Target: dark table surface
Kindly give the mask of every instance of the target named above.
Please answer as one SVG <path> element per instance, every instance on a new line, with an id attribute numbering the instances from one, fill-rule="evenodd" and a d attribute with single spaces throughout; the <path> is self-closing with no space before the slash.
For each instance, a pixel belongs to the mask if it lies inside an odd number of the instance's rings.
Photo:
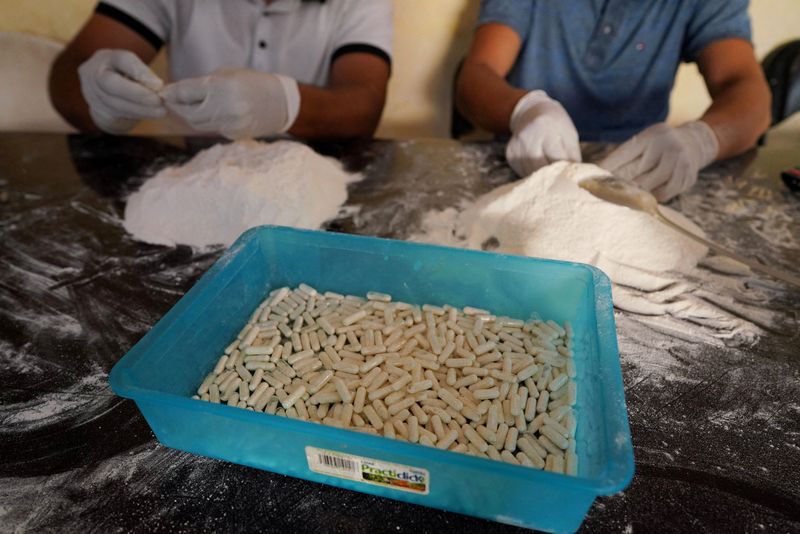
<path id="1" fill-rule="evenodd" d="M 115 396 L 107 385 L 110 368 L 193 284 L 221 254 L 221 248 L 202 251 L 146 245 L 129 237 L 120 224 L 126 196 L 159 168 L 184 161 L 205 144 L 198 141 L 0 133 L 0 531 L 229 531 L 256 530 L 288 532 L 513 532 L 514 527 L 325 486 L 161 447 L 132 402 Z M 800 532 L 800 291 L 768 279 L 722 274 L 702 265 L 687 275 L 676 275 L 669 289 L 646 297 L 668 304 L 691 303 L 702 312 L 658 315 L 616 311 L 618 334 L 636 461 L 636 476 L 624 493 L 597 499 L 583 525 L 582 531 Z M 420 231 L 424 213 L 467 202 L 512 178 L 498 144 L 419 140 L 316 147 L 322 152 L 340 158 L 349 170 L 364 172 L 365 179 L 351 186 L 347 209 L 328 229 L 404 239 Z M 794 150 L 752 152 L 704 171 L 696 189 L 672 204 L 723 244 L 795 272 L 800 264 L 800 203 L 768 169 L 781 159 L 800 165 L 800 145 Z M 586 147 L 585 158 L 590 160 L 601 148 Z"/>

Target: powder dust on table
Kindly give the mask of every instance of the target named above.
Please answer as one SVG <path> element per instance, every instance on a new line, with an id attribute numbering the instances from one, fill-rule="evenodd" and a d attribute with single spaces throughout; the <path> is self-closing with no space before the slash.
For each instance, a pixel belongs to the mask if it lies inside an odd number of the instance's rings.
<path id="1" fill-rule="evenodd" d="M 310 229 L 320 228 L 324 222 L 335 217 L 347 197 L 347 184 L 361 177 L 344 172 L 339 161 L 318 154 L 302 143 L 287 141 L 267 143 L 249 140 L 214 146 L 199 153 L 187 163 L 163 169 L 145 182 L 139 190 L 131 195 L 126 206 L 124 228 L 136 238 L 149 243 L 167 245 L 184 244 L 199 248 L 212 245 L 230 245 L 241 233 L 255 226 L 268 224 Z"/>

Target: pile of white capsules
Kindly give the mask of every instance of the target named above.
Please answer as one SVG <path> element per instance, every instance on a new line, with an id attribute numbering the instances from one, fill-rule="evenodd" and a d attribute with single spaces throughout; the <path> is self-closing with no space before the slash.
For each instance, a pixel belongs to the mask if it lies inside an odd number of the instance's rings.
<path id="1" fill-rule="evenodd" d="M 576 401 L 575 365 L 573 360 L 571 324 L 537 320 L 526 321 L 496 316 L 482 309 L 392 302 L 391 295 L 370 291 L 365 298 L 328 292 L 322 294 L 304 283 L 292 291 L 286 286 L 271 292 L 205 378 L 193 398 L 344 428 L 559 473 L 577 474 L 575 443 L 576 418 L 572 408 Z"/>

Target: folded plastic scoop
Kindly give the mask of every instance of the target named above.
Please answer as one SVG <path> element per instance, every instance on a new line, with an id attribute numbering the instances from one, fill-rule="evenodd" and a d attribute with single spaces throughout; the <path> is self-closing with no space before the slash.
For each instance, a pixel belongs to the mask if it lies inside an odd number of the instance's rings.
<path id="1" fill-rule="evenodd" d="M 718 254 L 724 255 L 749 267 L 753 270 L 762 273 L 800 288 L 800 277 L 786 271 L 763 264 L 753 259 L 745 257 L 733 251 L 729 250 L 694 233 L 667 218 L 660 209 L 658 202 L 652 194 L 642 189 L 635 182 L 612 176 L 600 176 L 595 178 L 589 178 L 580 182 L 579 186 L 589 192 L 596 197 L 605 201 L 649 214 L 674 230 L 702 244 Z"/>

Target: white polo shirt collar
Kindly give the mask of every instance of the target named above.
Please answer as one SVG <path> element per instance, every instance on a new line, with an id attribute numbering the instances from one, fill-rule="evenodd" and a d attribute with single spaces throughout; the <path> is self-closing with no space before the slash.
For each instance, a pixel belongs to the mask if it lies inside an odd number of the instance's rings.
<path id="1" fill-rule="evenodd" d="M 164 43 L 168 45 L 171 81 L 208 75 L 221 68 L 243 68 L 289 76 L 302 83 L 324 86 L 328 83 L 331 63 L 343 53 L 361 52 L 372 53 L 390 62 L 392 35 L 392 0 L 275 0 L 270 5 L 261 0 L 103 0 L 97 7 L 98 12 L 112 18 L 134 30 L 159 49 Z"/>

